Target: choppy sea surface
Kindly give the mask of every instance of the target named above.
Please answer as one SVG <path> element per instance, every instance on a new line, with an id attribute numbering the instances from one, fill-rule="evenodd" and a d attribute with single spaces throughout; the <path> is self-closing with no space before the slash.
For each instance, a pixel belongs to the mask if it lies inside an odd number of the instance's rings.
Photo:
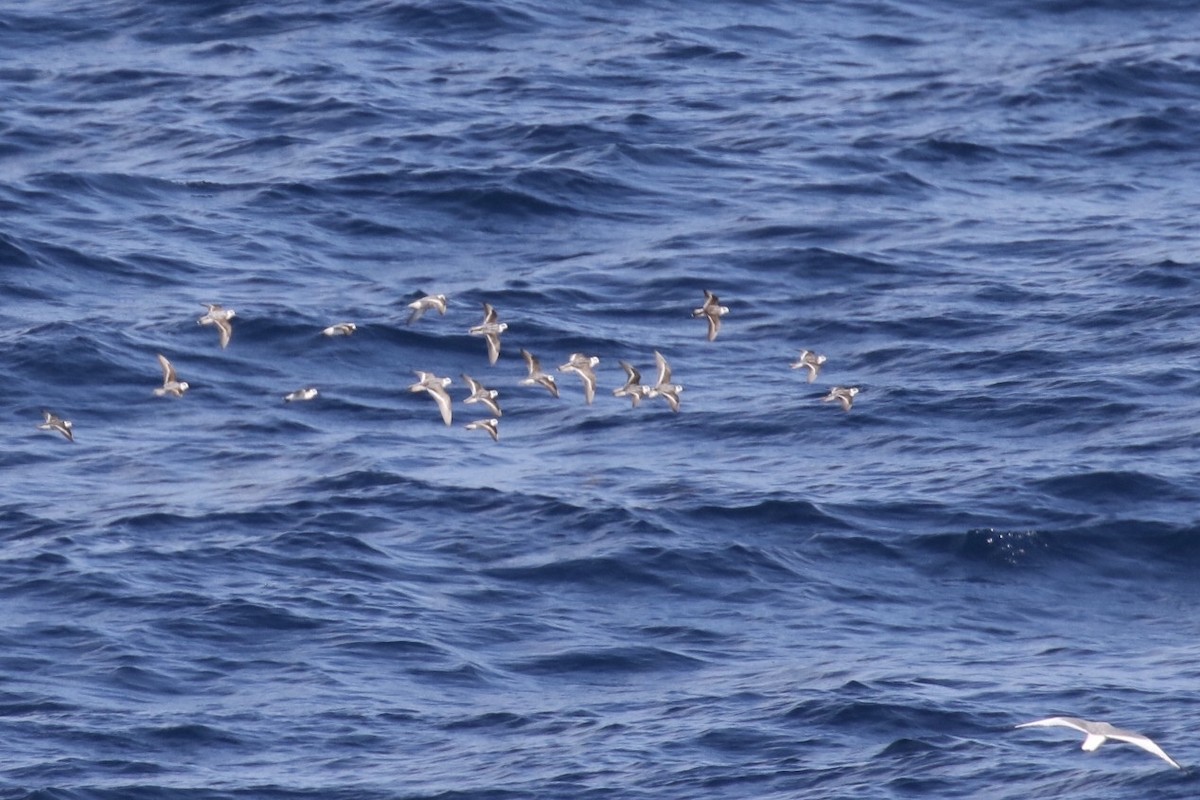
<path id="1" fill-rule="evenodd" d="M 1103 720 L 1148 734 L 1184 766 L 1200 765 L 1200 273 L 1200 11 L 1193 2 L 866 0 L 860 2 L 545 0 L 166 2 L 48 0 L 0 7 L 0 798 L 79 800 L 698 798 L 1196 798 L 1200 779 L 1126 743 L 1084 753 L 1074 730 L 1013 728 L 1051 714 Z M 625 359 L 653 382 L 655 350 L 670 361 L 682 408 L 615 397 Z M 464 402 L 462 372 L 500 392 L 499 442 L 464 425 L 488 414 Z M 444 426 L 429 395 L 408 391 L 418 370 L 452 378 L 453 425 Z M 597 398 L 586 405 L 578 378 L 554 369 L 575 351 L 599 357 Z M 485 301 L 508 325 L 495 366 L 476 335 Z M 692 314 L 708 289 L 729 309 L 715 342 Z M 236 309 L 229 347 L 197 319 L 208 302 Z M 559 379 L 561 398 L 525 384 L 524 347 Z M 191 386 L 182 398 L 156 397 L 161 352 Z M 443 292 L 450 306 L 408 325 L 408 302 Z M 788 366 L 804 348 L 828 357 L 816 382 Z M 75 442 L 37 428 L 44 408 L 72 421 Z M 850 412 L 820 400 L 833 385 L 862 388 Z M 281 399 L 304 385 L 320 389 L 310 403 Z M 359 326 L 349 338 L 320 334 L 342 320 Z"/>

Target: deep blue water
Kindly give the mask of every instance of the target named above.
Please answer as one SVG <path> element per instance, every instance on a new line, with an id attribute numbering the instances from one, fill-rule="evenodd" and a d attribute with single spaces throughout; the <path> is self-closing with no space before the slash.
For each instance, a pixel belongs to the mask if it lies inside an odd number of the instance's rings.
<path id="1" fill-rule="evenodd" d="M 871 2 L 483 2 L 47 2 L 0 7 L 0 798 L 384 799 L 389 798 L 1196 798 L 1200 780 L 1124 743 L 1085 754 L 1072 730 L 1013 730 L 1016 723 L 1056 714 L 1100 719 L 1147 733 L 1184 765 L 1200 765 L 1200 273 L 1200 10 L 1186 2 L 878 0 Z M 681 410 L 612 397 L 627 359 L 650 381 L 657 349 L 684 387 Z M 574 351 L 599 356 L 597 399 L 588 407 L 575 376 L 558 373 L 562 397 L 524 385 L 523 347 L 552 371 Z M 485 414 L 462 403 L 464 371 L 501 392 L 500 442 L 463 426 Z M 429 397 L 407 391 L 418 369 L 454 378 L 455 424 L 444 427 Z M 494 368 L 475 335 L 485 301 L 509 324 Z M 716 342 L 691 314 L 708 288 L 730 309 Z M 196 320 L 211 301 L 237 310 L 229 348 Z M 407 303 L 429 291 L 449 295 L 449 310 L 407 325 Z M 162 352 L 192 388 L 180 399 L 156 397 Z M 787 366 L 804 347 L 829 357 L 816 383 Z M 75 444 L 37 428 L 44 407 L 74 422 Z M 819 400 L 835 384 L 863 389 L 849 414 Z M 345 320 L 359 325 L 352 337 L 325 338 L 320 329 Z M 320 397 L 286 405 L 282 394 L 312 384 Z"/>

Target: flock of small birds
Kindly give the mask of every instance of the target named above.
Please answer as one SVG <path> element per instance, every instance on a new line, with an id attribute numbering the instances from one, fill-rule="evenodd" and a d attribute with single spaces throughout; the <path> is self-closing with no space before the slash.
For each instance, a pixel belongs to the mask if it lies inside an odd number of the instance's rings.
<path id="1" fill-rule="evenodd" d="M 1184 768 L 1151 739 L 1139 733 L 1118 728 L 1106 722 L 1095 722 L 1074 717 L 1051 717 L 1017 725 L 1016 728 L 1043 727 L 1065 727 L 1085 733 L 1082 750 L 1092 752 L 1109 739 L 1130 743 L 1160 758 L 1179 770 Z M 655 350 L 656 374 L 654 384 L 643 384 L 640 372 L 627 361 L 618 362 L 626 374 L 626 382 L 611 393 L 615 396 L 628 397 L 635 408 L 643 401 L 661 397 L 675 413 L 679 411 L 682 386 L 673 382 L 670 365 L 661 353 Z M 464 373 L 462 377 L 470 393 L 462 402 L 481 405 L 492 416 L 467 423 L 465 429 L 486 431 L 495 442 L 499 440 L 499 393 Z M 416 371 L 417 381 L 410 386 L 411 392 L 425 392 L 434 398 L 444 424 L 452 425 L 453 401 L 448 391 L 453 381 L 432 372 Z M 489 303 L 483 303 L 484 320 L 467 331 L 486 340 L 489 365 L 495 365 L 501 350 L 501 336 L 508 328 Z M 601 361 L 597 356 L 573 352 L 557 371 L 577 375 L 582 383 L 586 403 L 593 403 L 597 383 L 595 368 Z M 220 348 L 226 348 L 231 341 L 235 311 L 216 304 L 205 304 L 207 310 L 197 323 L 217 328 Z M 707 320 L 707 339 L 714 342 L 721 329 L 722 318 L 730 312 L 711 291 L 705 290 L 704 305 L 693 310 L 693 317 Z M 528 374 L 519 384 L 543 387 L 556 399 L 560 391 L 554 375 L 543 370 L 538 359 L 526 349 L 520 349 Z M 157 358 L 163 373 L 162 385 L 152 390 L 155 396 L 182 397 L 190 385 L 179 379 L 171 362 L 160 353 Z M 431 309 L 444 316 L 448 307 L 446 295 L 427 295 L 408 304 L 410 326 Z M 802 350 L 791 368 L 807 370 L 807 383 L 815 381 L 828 358 L 811 350 Z M 59 433 L 69 441 L 74 442 L 73 423 L 45 410 L 39 429 Z M 844 411 L 850 411 L 860 387 L 833 386 L 821 400 L 839 403 Z M 329 337 L 350 336 L 358 329 L 354 322 L 340 322 L 324 328 L 322 334 Z M 282 397 L 285 402 L 310 401 L 319 395 L 317 387 L 304 387 Z"/>
<path id="2" fill-rule="evenodd" d="M 637 368 L 625 361 L 619 362 L 626 375 L 626 383 L 612 392 L 613 396 L 628 397 L 635 408 L 644 400 L 662 398 L 675 413 L 679 411 L 683 386 L 672 381 L 671 367 L 663 354 L 654 351 L 656 374 L 653 384 L 644 384 Z M 480 404 L 492 416 L 466 424 L 467 430 L 484 430 L 497 442 L 499 438 L 499 419 L 502 413 L 498 400 L 499 394 L 465 373 L 461 375 L 471 394 L 462 401 L 467 404 Z M 453 401 L 448 391 L 453 379 L 424 371 L 416 371 L 417 381 L 409 387 L 411 392 L 425 392 L 435 400 L 443 422 L 450 427 L 453 419 Z M 508 328 L 491 304 L 484 302 L 484 321 L 469 328 L 468 333 L 485 338 L 489 365 L 495 365 L 500 355 L 501 336 Z M 586 404 L 593 404 L 597 383 L 595 368 L 601 361 L 597 356 L 574 352 L 556 371 L 578 376 L 582 382 Z M 215 327 L 221 349 L 229 347 L 236 310 L 206 302 L 206 313 L 197 320 L 199 325 Z M 703 306 L 693 310 L 692 316 L 707 321 L 707 341 L 715 341 L 721 329 L 721 320 L 729 311 L 710 290 L 705 290 Z M 555 398 L 559 397 L 559 387 L 553 374 L 543 370 L 538 359 L 526 349 L 520 349 L 528 373 L 520 385 L 542 386 Z M 172 363 L 161 353 L 156 355 L 162 372 L 162 385 L 152 391 L 156 397 L 182 397 L 189 387 L 187 381 L 180 380 Z M 425 295 L 407 305 L 411 312 L 406 324 L 415 324 L 429 309 L 445 316 L 448 303 L 446 295 Z M 807 370 L 807 382 L 814 382 L 828 358 L 809 350 L 803 350 L 790 368 Z M 37 428 L 58 433 L 74 443 L 73 423 L 43 409 L 44 421 Z M 835 386 L 821 399 L 825 402 L 837 402 L 848 413 L 860 389 L 856 387 Z M 358 329 L 354 322 L 340 322 L 324 328 L 322 334 L 329 337 L 350 336 Z M 319 395 L 318 388 L 310 386 L 285 394 L 284 402 L 310 401 Z"/>

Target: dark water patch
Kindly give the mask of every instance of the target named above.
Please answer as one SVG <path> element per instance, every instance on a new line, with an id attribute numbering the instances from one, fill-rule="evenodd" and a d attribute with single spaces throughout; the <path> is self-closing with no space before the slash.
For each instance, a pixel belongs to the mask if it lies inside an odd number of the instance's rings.
<path id="1" fill-rule="evenodd" d="M 0 21 L 0 43 L 7 41 L 13 51 L 17 52 L 26 47 L 44 47 L 59 42 L 96 42 L 114 37 L 113 31 L 102 25 L 96 25 L 94 19 L 83 15 L 20 13 L 10 10 Z"/>
<path id="2" fill-rule="evenodd" d="M 501 219 L 532 220 L 542 218 L 570 217 L 582 212 L 573 202 L 560 202 L 541 196 L 536 192 L 518 189 L 505 182 L 499 182 L 493 179 L 486 179 L 472 184 L 441 188 L 433 187 L 407 192 L 406 200 L 430 205 L 443 212 L 465 219 L 473 220 L 491 217 Z M 417 184 L 429 184 L 428 176 L 414 176 Z"/>
<path id="3" fill-rule="evenodd" d="M 54 519 L 44 518 L 13 506 L 8 506 L 0 510 L 0 537 L 7 541 L 17 541 L 33 538 L 41 538 L 59 534 L 65 526 L 63 522 Z"/>
<path id="4" fill-rule="evenodd" d="M 810 242 L 815 239 L 827 240 L 831 238 L 841 238 L 836 230 L 832 230 L 827 224 L 805 224 L 763 223 L 731 232 L 731 238 L 752 242 L 767 242 L 777 240 L 792 240 L 798 246 L 805 242 Z M 846 236 L 850 235 L 848 231 L 841 234 Z"/>
<path id="5" fill-rule="evenodd" d="M 476 687 L 488 685 L 495 679 L 496 674 L 494 670 L 484 668 L 474 663 L 464 663 L 457 659 L 449 659 L 450 663 L 446 666 L 431 666 L 427 664 L 420 667 L 414 666 L 409 669 L 409 674 L 422 679 L 432 686 L 442 688 L 449 686 L 460 686 L 464 688 Z"/>
<path id="6" fill-rule="evenodd" d="M 646 625 L 635 628 L 638 635 L 668 641 L 678 645 L 711 647 L 720 646 L 730 637 L 726 633 L 707 629 L 673 625 Z"/>
<path id="7" fill-rule="evenodd" d="M 748 726 L 744 727 L 726 727 L 708 730 L 694 740 L 695 746 L 727 756 L 739 755 L 752 757 L 779 748 L 779 738 L 776 732 L 755 727 Z"/>
<path id="8" fill-rule="evenodd" d="M 875 755 L 879 758 L 896 757 L 908 758 L 920 756 L 924 754 L 940 752 L 941 748 L 929 742 L 914 738 L 902 737 L 889 743 Z"/>
<path id="9" fill-rule="evenodd" d="M 343 20 L 338 14 L 306 8 L 298 11 L 271 10 L 267 11 L 248 10 L 243 6 L 232 7 L 221 1 L 192 4 L 193 9 L 184 4 L 174 3 L 153 7 L 153 18 L 147 18 L 136 28 L 136 38 L 150 45 L 197 44 L 213 41 L 274 36 L 318 26 L 334 26 Z"/>
<path id="10" fill-rule="evenodd" d="M 491 712 L 469 717 L 450 721 L 443 725 L 444 729 L 452 731 L 459 730 L 475 731 L 475 730 L 504 732 L 520 730 L 530 725 L 533 721 L 529 716 L 507 712 Z"/>
<path id="11" fill-rule="evenodd" d="M 821 554 L 836 561 L 849 560 L 858 563 L 868 563 L 872 562 L 900 564 L 908 563 L 908 557 L 903 547 L 889 539 L 845 533 L 835 533 L 831 534 L 819 533 L 803 544 L 815 554 Z"/>
<path id="12" fill-rule="evenodd" d="M 1055 546 L 1055 537 L 1051 532 L 1036 530 L 1000 530 L 988 528 L 970 530 L 964 533 L 929 534 L 918 537 L 913 543 L 921 550 L 971 562 L 1012 567 L 1021 567 L 1040 563 L 1058 556 L 1060 552 Z"/>
<path id="13" fill-rule="evenodd" d="M 300 148 L 311 143 L 311 139 L 288 134 L 272 134 L 240 140 L 215 149 L 211 155 L 216 159 L 228 159 L 239 160 L 254 156 L 263 156 Z M 261 109 L 251 109 L 256 114 L 265 112 Z"/>
<path id="14" fill-rule="evenodd" d="M 868 731 L 872 734 L 897 737 L 910 737 L 919 732 L 936 735 L 958 732 L 962 735 L 976 728 L 970 713 L 900 701 L 889 702 L 880 698 L 880 692 L 872 690 L 867 695 L 880 699 L 841 697 L 842 691 L 827 698 L 805 700 L 796 704 L 784 714 L 785 720 L 837 729 L 854 728 Z"/>
<path id="15" fill-rule="evenodd" d="M 1160 501 L 1197 501 L 1197 493 L 1175 482 L 1147 473 L 1115 470 L 1096 470 L 1070 475 L 1059 475 L 1037 481 L 1034 486 L 1039 490 L 1060 499 L 1102 507 L 1113 507 L 1122 508 L 1141 498 L 1153 497 Z"/>
<path id="16" fill-rule="evenodd" d="M 881 196 L 906 197 L 914 198 L 936 188 L 910 172 L 893 170 L 882 174 L 875 174 L 836 181 L 812 182 L 803 186 L 803 192 L 835 198 L 861 196 L 867 195 L 876 197 Z"/>
<path id="17" fill-rule="evenodd" d="M 116 279 L 132 285 L 150 288 L 163 288 L 178 285 L 195 272 L 185 261 L 161 257 L 138 256 L 133 260 L 90 253 L 62 244 L 42 241 L 30 241 L 30 249 L 39 263 L 60 288 L 83 292 L 100 290 L 103 284 L 97 282 Z M 171 264 L 171 269 L 167 271 L 144 269 L 136 261 L 145 263 L 149 259 Z"/>
<path id="18" fill-rule="evenodd" d="M 706 527 L 717 526 L 739 530 L 779 530 L 781 526 L 786 529 L 845 530 L 849 527 L 836 517 L 830 515 L 810 502 L 798 500 L 766 499 L 753 504 L 742 506 L 726 506 L 704 505 L 688 510 L 683 515 L 663 514 L 675 526 L 702 525 Z"/>
<path id="19" fill-rule="evenodd" d="M 86 104 L 99 103 L 113 103 L 133 98 L 142 98 L 158 93 L 179 94 L 192 84 L 194 76 L 159 70 L 144 70 L 121 67 L 71 74 L 65 82 L 69 101 Z"/>
<path id="20" fill-rule="evenodd" d="M 986 336 L 1007 325 L 1008 321 L 1006 315 L 974 311 L 969 313 L 959 313 L 947 312 L 940 314 L 924 316 L 905 316 L 880 321 L 874 326 L 890 336 L 901 340 L 928 339 L 941 339 L 960 340 Z"/>
<path id="21" fill-rule="evenodd" d="M 132 665 L 123 665 L 113 669 L 107 677 L 107 684 L 120 692 L 122 697 L 132 694 L 145 694 L 157 696 L 187 694 L 188 690 L 179 684 L 178 680 L 173 676 L 160 671 Z"/>
<path id="22" fill-rule="evenodd" d="M 1056 97 L 1085 98 L 1088 102 L 1099 103 L 1114 99 L 1130 101 L 1154 98 L 1177 102 L 1181 97 L 1194 96 L 1200 97 L 1200 67 L 1186 59 L 1161 59 L 1133 57 L 1109 58 L 1058 64 L 1046 73 L 1033 89 Z"/>
<path id="23" fill-rule="evenodd" d="M 331 640 L 330 645 L 340 650 L 358 657 L 380 660 L 389 663 L 402 664 L 410 660 L 421 665 L 427 665 L 430 659 L 446 660 L 452 658 L 451 654 L 442 648 L 427 642 L 409 639 L 373 640 L 365 640 L 350 636 L 340 636 Z"/>
<path id="24" fill-rule="evenodd" d="M 591 124 L 574 124 L 539 122 L 508 123 L 500 128 L 475 128 L 470 131 L 475 138 L 481 136 L 491 140 L 508 140 L 517 150 L 536 156 L 559 155 L 565 152 L 603 148 L 621 142 L 619 133 Z"/>
<path id="25" fill-rule="evenodd" d="M 187 515 L 164 511 L 154 511 L 120 517 L 112 520 L 107 527 L 110 532 L 139 537 L 147 535 L 166 534 L 184 530 L 217 530 L 226 529 L 267 530 L 288 525 L 287 517 L 280 510 L 260 510 L 256 511 Z"/>
<path id="26" fill-rule="evenodd" d="M 999 580 L 1035 567 L 1040 571 L 1072 570 L 1080 581 L 1108 580 L 1111 574 L 1131 576 L 1154 572 L 1160 579 L 1173 581 L 1200 563 L 1200 547 L 1194 539 L 1195 524 L 1171 524 L 1128 518 L 1099 521 L 1091 520 L 1073 526 L 1065 525 L 1051 529 L 1009 529 L 979 528 L 960 533 L 921 534 L 911 542 L 918 552 L 935 556 L 939 565 L 946 559 L 989 567 L 1002 567 L 1004 572 L 987 573 L 990 577 Z"/>
<path id="27" fill-rule="evenodd" d="M 990 146 L 967 141 L 943 138 L 931 138 L 903 149 L 896 154 L 898 158 L 931 163 L 957 162 L 975 164 L 996 160 L 1002 157 L 1002 153 L 995 148 Z"/>
<path id="28" fill-rule="evenodd" d="M 6 269 L 29 268 L 38 265 L 30 253 L 8 237 L 0 235 L 0 265 Z M 5 278 L 4 286 L 5 292 L 17 292 L 24 293 L 25 297 L 43 299 L 48 296 L 44 293 L 35 293 L 32 287 L 23 286 L 13 281 L 10 275 Z"/>
<path id="29" fill-rule="evenodd" d="M 73 706 L 50 698 L 42 698 L 34 699 L 25 697 L 16 693 L 6 692 L 0 692 L 0 717 L 32 717 L 38 719 L 71 713 L 78 710 Z M 29 660 L 9 661 L 5 659 L 9 667 L 16 672 L 23 672 L 36 666 Z"/>
<path id="30" fill-rule="evenodd" d="M 193 55 L 202 58 L 224 59 L 250 56 L 257 52 L 255 48 L 245 44 L 229 42 L 217 42 L 210 44 L 205 43 L 192 51 Z"/>
<path id="31" fill-rule="evenodd" d="M 1197 281 L 1192 265 L 1178 262 L 1171 259 L 1165 259 L 1155 264 L 1141 267 L 1131 264 L 1124 264 L 1114 277 L 1133 287 L 1168 292 L 1177 292 L 1193 288 Z"/>
<path id="32" fill-rule="evenodd" d="M 506 667 L 516 673 L 566 680 L 584 679 L 608 682 L 625 680 L 632 674 L 691 671 L 704 665 L 701 660 L 663 648 L 643 646 L 569 649 L 548 655 L 532 657 L 510 663 Z"/>
<path id="33" fill-rule="evenodd" d="M 307 617 L 275 605 L 238 599 L 234 599 L 215 604 L 202 612 L 198 621 L 216 630 L 229 632 L 241 631 L 257 636 L 272 632 L 282 633 L 317 630 L 327 626 L 330 620 Z"/>
<path id="34" fill-rule="evenodd" d="M 829 284 L 844 287 L 847 282 L 858 283 L 868 280 L 899 279 L 903 276 L 916 278 L 924 271 L 920 268 L 914 268 L 911 273 L 901 265 L 858 255 L 817 247 L 783 246 L 764 252 L 748 252 L 738 261 L 743 269 L 753 272 L 760 270 L 767 274 L 779 277 L 788 276 L 799 280 L 820 281 L 822 285 Z"/>
<path id="35" fill-rule="evenodd" d="M 462 37 L 482 39 L 527 31 L 537 21 L 534 16 L 508 4 L 439 0 L 432 3 L 390 3 L 377 5 L 377 10 L 367 12 L 383 26 L 407 36 L 431 37 L 438 42 L 446 42 L 445 37 Z"/>
<path id="36" fill-rule="evenodd" d="M 675 61 L 700 60 L 709 60 L 721 62 L 741 61 L 748 57 L 742 52 L 693 41 L 689 41 L 665 34 L 659 34 L 645 41 L 656 49 L 645 56 L 650 59 L 661 59 Z"/>
<path id="37" fill-rule="evenodd" d="M 518 584 L 558 584 L 608 590 L 640 588 L 663 588 L 665 584 L 662 578 L 646 566 L 624 555 L 612 555 L 557 559 L 539 564 L 524 566 L 502 566 L 486 568 L 484 574 L 495 578 L 512 581 Z"/>

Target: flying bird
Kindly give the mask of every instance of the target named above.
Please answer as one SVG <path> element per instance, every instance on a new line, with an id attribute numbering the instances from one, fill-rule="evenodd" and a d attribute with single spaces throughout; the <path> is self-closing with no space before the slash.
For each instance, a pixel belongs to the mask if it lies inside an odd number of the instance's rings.
<path id="1" fill-rule="evenodd" d="M 218 329 L 220 347 L 224 349 L 229 343 L 232 333 L 231 319 L 237 315 L 234 309 L 226 309 L 217 304 L 204 304 L 208 311 L 196 321 L 201 325 L 213 325 Z"/>
<path id="2" fill-rule="evenodd" d="M 1151 739 L 1139 733 L 1117 728 L 1106 722 L 1099 722 L 1070 717 L 1052 717 L 1016 725 L 1017 729 L 1032 727 L 1066 727 L 1086 734 L 1081 749 L 1088 752 L 1094 751 L 1109 739 L 1130 743 L 1159 757 L 1177 769 L 1182 769 L 1181 765 L 1169 756 Z"/>
<path id="3" fill-rule="evenodd" d="M 685 387 L 671 382 L 671 369 L 666 359 L 658 352 L 654 352 L 657 368 L 656 384 L 648 389 L 646 396 L 650 398 L 662 396 L 674 412 L 678 413 L 680 406 L 679 394 Z"/>
<path id="4" fill-rule="evenodd" d="M 848 412 L 851 408 L 855 397 L 860 391 L 859 387 L 833 387 L 826 396 L 822 397 L 822 402 L 839 402 L 844 411 Z"/>
<path id="5" fill-rule="evenodd" d="M 311 400 L 319 394 L 318 389 L 314 387 L 306 387 L 301 389 L 291 392 L 284 396 L 283 400 L 287 402 L 300 401 L 306 401 Z"/>
<path id="6" fill-rule="evenodd" d="M 481 429 L 487 431 L 494 441 L 498 441 L 498 419 L 494 418 L 490 418 L 469 423 L 465 427 L 469 430 Z"/>
<path id="7" fill-rule="evenodd" d="M 730 309 L 721 305 L 717 296 L 710 291 L 704 289 L 705 299 L 702 307 L 693 310 L 693 317 L 705 317 L 708 324 L 708 341 L 714 341 L 721 327 L 721 317 L 727 314 Z"/>
<path id="8" fill-rule="evenodd" d="M 180 398 L 190 385 L 185 381 L 180 381 L 172 364 L 161 354 L 156 355 L 163 372 L 163 385 L 153 391 L 155 395 L 160 397 L 168 395 Z"/>
<path id="9" fill-rule="evenodd" d="M 484 312 L 484 319 L 482 323 L 469 329 L 470 334 L 484 336 L 487 342 L 489 359 L 489 364 L 494 365 L 498 358 L 500 350 L 500 334 L 507 330 L 508 324 L 498 321 L 496 310 L 491 305 L 483 302 Z"/>
<path id="10" fill-rule="evenodd" d="M 411 392 L 427 392 L 436 402 L 444 422 L 448 427 L 452 422 L 452 414 L 451 399 L 446 389 L 451 383 L 451 379 L 447 377 L 439 377 L 430 372 L 416 371 L 419 381 L 409 387 Z"/>
<path id="11" fill-rule="evenodd" d="M 808 384 L 814 382 L 821 368 L 827 360 L 826 356 L 807 350 L 802 350 L 799 355 L 798 360 L 790 364 L 791 369 L 797 369 L 804 368 L 808 370 L 807 380 Z"/>
<path id="12" fill-rule="evenodd" d="M 468 404 L 481 403 L 496 417 L 503 415 L 496 399 L 498 395 L 497 390 L 487 388 L 464 372 L 462 376 L 471 393 L 463 402 Z"/>
<path id="13" fill-rule="evenodd" d="M 436 295 L 427 295 L 408 304 L 408 308 L 412 309 L 406 324 L 411 325 L 423 316 L 426 310 L 433 309 L 437 310 L 440 315 L 445 315 L 447 306 L 447 297 L 443 294 Z"/>
<path id="14" fill-rule="evenodd" d="M 582 379 L 586 403 L 591 405 L 594 399 L 596 381 L 594 367 L 599 364 L 600 358 L 593 356 L 587 356 L 579 353 L 575 353 L 570 355 L 567 363 L 558 367 L 559 372 L 574 372 Z"/>
<path id="15" fill-rule="evenodd" d="M 642 399 L 648 397 L 651 387 L 642 385 L 640 372 L 628 362 L 620 361 L 620 365 L 626 373 L 627 379 L 623 386 L 613 390 L 614 396 L 628 396 L 631 401 L 632 407 L 637 407 Z"/>
<path id="16" fill-rule="evenodd" d="M 559 397 L 559 390 L 553 375 L 543 372 L 539 360 L 526 350 L 522 348 L 521 354 L 527 364 L 528 376 L 520 381 L 520 385 L 543 385 L 555 398 Z"/>
<path id="17" fill-rule="evenodd" d="M 53 431 L 57 432 L 64 436 L 69 441 L 73 442 L 72 422 L 59 417 L 47 410 L 43 410 L 44 422 L 37 426 L 40 430 Z"/>

